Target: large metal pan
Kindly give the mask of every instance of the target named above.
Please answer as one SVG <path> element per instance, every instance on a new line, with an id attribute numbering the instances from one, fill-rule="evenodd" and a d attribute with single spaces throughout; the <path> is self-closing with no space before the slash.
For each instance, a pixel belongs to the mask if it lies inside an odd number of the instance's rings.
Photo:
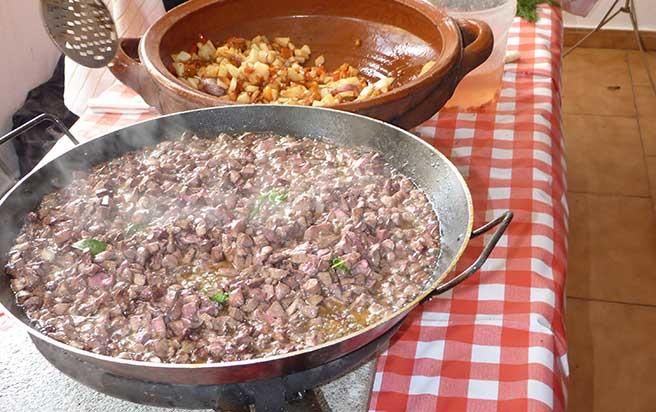
<path id="1" fill-rule="evenodd" d="M 26 176 L 0 200 L 0 307 L 25 326 L 37 347 L 48 360 L 66 373 L 85 384 L 85 374 L 75 372 L 91 365 L 116 376 L 150 382 L 195 385 L 216 385 L 276 377 L 318 366 L 348 354 L 379 337 L 396 324 L 421 302 L 456 285 L 476 271 L 486 259 L 512 218 L 512 213 L 508 212 L 473 232 L 473 209 L 471 197 L 465 181 L 451 162 L 433 147 L 405 130 L 360 115 L 328 109 L 266 105 L 250 105 L 202 109 L 165 116 L 126 127 L 79 145 Z M 71 171 L 83 169 L 116 157 L 128 151 L 169 139 L 175 139 L 188 130 L 202 136 L 212 136 L 222 132 L 237 134 L 248 131 L 270 131 L 278 134 L 324 138 L 338 144 L 369 148 L 381 152 L 391 164 L 414 180 L 430 199 L 441 224 L 441 255 L 431 283 L 416 299 L 389 317 L 357 332 L 315 347 L 282 355 L 250 360 L 209 364 L 161 364 L 120 359 L 84 351 L 54 340 L 33 328 L 23 312 L 16 304 L 4 268 L 8 251 L 23 223 L 24 216 L 35 207 L 44 195 L 66 184 L 71 178 Z M 479 257 L 468 269 L 447 281 L 448 276 L 465 249 L 470 238 L 486 231 L 500 224 Z M 0 139 L 1 144 L 21 131 L 16 131 Z"/>

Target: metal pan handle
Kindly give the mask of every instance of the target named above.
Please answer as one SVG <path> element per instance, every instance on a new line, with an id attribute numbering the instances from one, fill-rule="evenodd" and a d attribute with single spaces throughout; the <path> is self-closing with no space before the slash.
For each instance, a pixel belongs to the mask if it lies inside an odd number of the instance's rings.
<path id="1" fill-rule="evenodd" d="M 25 123 L 0 137 L 0 145 L 4 144 L 25 133 L 34 127 L 45 122 L 50 122 L 56 125 L 67 137 L 75 146 L 79 145 L 79 142 L 61 120 L 55 116 L 48 113 L 42 113 Z M 6 192 L 0 192 L 0 198 L 4 193 Z"/>
<path id="2" fill-rule="evenodd" d="M 9 132 L 0 138 L 0 145 L 10 141 L 28 131 L 39 124 L 45 122 L 50 122 L 55 124 L 68 138 L 75 145 L 79 145 L 79 142 L 61 120 L 55 116 L 48 113 L 43 113 Z"/>
<path id="3" fill-rule="evenodd" d="M 513 217 L 512 211 L 506 211 L 500 216 L 478 228 L 474 229 L 471 234 L 471 239 L 489 231 L 494 227 L 499 226 L 488 243 L 475 261 L 467 268 L 462 272 L 444 283 L 441 284 L 437 287 L 426 297 L 424 301 L 430 300 L 431 298 L 451 289 L 470 277 L 474 273 L 481 268 L 492 252 L 501 237 L 505 232 Z"/>

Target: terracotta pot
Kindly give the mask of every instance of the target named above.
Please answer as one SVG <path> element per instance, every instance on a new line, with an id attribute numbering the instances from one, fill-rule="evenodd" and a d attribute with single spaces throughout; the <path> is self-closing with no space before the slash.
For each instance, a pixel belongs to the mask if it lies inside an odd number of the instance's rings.
<path id="1" fill-rule="evenodd" d="M 359 113 L 395 124 L 404 128 L 411 128 L 430 118 L 450 97 L 462 77 L 486 60 L 493 47 L 492 32 L 484 22 L 452 19 L 426 1 L 418 0 L 193 0 L 173 9 L 153 24 L 141 39 L 122 39 L 119 53 L 110 67 L 118 79 L 141 94 L 145 101 L 165 114 L 197 108 L 235 104 L 191 88 L 178 80 L 170 70 L 171 55 L 194 45 L 201 34 L 219 44 L 232 35 L 251 38 L 258 34 L 288 37 L 296 44 L 310 44 L 314 56 L 325 55 L 327 69 L 331 70 L 346 62 L 370 75 L 379 73 L 397 78 L 398 85 L 388 93 L 364 101 L 339 104 L 333 108 Z M 430 71 L 417 79 L 422 66 L 431 59 L 437 61 Z"/>

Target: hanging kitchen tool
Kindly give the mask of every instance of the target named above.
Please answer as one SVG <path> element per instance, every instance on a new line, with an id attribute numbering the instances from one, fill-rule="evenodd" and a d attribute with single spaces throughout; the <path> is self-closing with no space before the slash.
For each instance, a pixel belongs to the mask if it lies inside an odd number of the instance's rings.
<path id="1" fill-rule="evenodd" d="M 100 0 L 41 0 L 42 18 L 48 34 L 63 54 L 81 65 L 91 68 L 98 68 L 107 66 L 114 58 L 118 49 L 118 38 L 114 21 L 105 4 Z"/>

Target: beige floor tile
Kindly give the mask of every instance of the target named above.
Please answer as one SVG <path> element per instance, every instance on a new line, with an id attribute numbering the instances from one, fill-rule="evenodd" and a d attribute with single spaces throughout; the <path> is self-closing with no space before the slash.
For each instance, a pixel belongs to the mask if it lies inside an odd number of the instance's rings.
<path id="1" fill-rule="evenodd" d="M 651 192 L 652 202 L 655 209 L 656 214 L 656 156 L 650 156 L 646 158 L 646 162 L 648 171 Z"/>
<path id="2" fill-rule="evenodd" d="M 580 114 L 585 113 L 603 115 L 635 115 L 630 73 L 625 50 L 599 49 L 582 49 L 574 50 L 564 61 L 563 72 L 564 83 L 563 88 L 563 109 L 565 113 Z"/>
<path id="3" fill-rule="evenodd" d="M 640 116 L 638 120 L 640 128 L 641 137 L 645 154 L 648 155 L 656 156 L 656 116 Z"/>
<path id="4" fill-rule="evenodd" d="M 649 85 L 649 81 L 643 59 L 640 51 L 627 51 L 628 55 L 628 59 L 632 80 L 633 85 Z M 652 76 L 656 81 L 656 52 L 648 52 L 648 63 Z"/>
<path id="5" fill-rule="evenodd" d="M 637 109 L 638 115 L 641 117 L 647 117 L 645 116 L 656 117 L 656 96 L 650 86 L 634 86 L 635 98 L 635 102 Z"/>
<path id="6" fill-rule="evenodd" d="M 634 86 L 635 100 L 639 116 L 638 117 L 644 149 L 647 155 L 656 155 L 656 98 L 650 86 Z"/>
<path id="7" fill-rule="evenodd" d="M 656 219 L 650 198 L 624 197 L 569 193 L 568 198 L 570 208 L 567 294 L 576 297 L 656 305 Z"/>
<path id="8" fill-rule="evenodd" d="M 571 191 L 579 192 L 649 196 L 648 181 L 638 124 L 636 118 L 612 116 L 564 115 L 564 121 L 568 170 L 568 186 Z"/>
<path id="9" fill-rule="evenodd" d="M 571 374 L 569 381 L 569 411 L 621 412 L 639 412 L 654 411 L 656 403 L 656 354 L 653 331 L 656 324 L 656 307 L 650 307 L 568 299 L 567 306 L 567 329 L 569 348 L 569 362 Z"/>

